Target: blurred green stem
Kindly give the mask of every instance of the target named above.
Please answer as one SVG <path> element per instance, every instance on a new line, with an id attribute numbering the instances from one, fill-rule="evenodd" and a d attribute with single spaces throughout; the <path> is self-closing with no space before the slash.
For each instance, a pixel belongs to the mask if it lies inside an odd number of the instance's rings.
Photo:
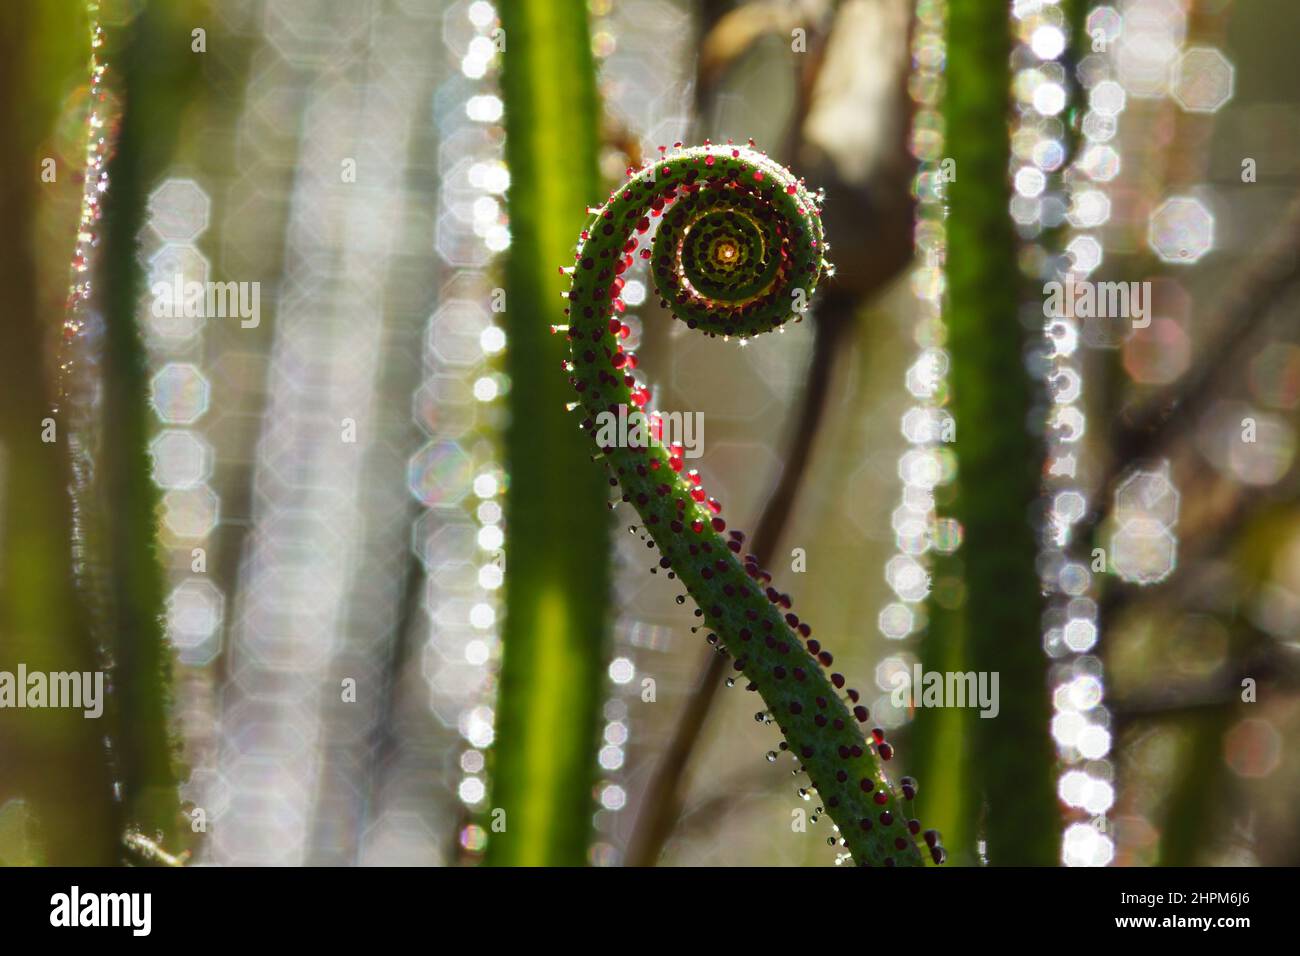
<path id="1" fill-rule="evenodd" d="M 1223 738 L 1232 716 L 1231 704 L 1205 709 L 1184 718 L 1179 760 L 1169 796 L 1163 825 L 1160 831 L 1158 866 L 1192 866 L 1205 862 L 1199 857 L 1206 844 L 1206 830 L 1211 824 L 1209 817 L 1217 808 L 1214 802 L 1206 800 L 1206 794 L 1221 792 L 1227 783 L 1223 754 Z"/>
<path id="2" fill-rule="evenodd" d="M 190 52 L 188 23 L 172 5 L 151 4 L 121 33 L 113 36 L 115 53 L 108 58 L 124 98 L 124 109 L 116 153 L 110 164 L 103 225 L 103 245 L 98 274 L 105 325 L 104 354 L 102 502 L 106 575 L 113 618 L 117 758 L 128 822 L 151 836 L 159 830 L 170 848 L 181 822 L 174 739 L 170 729 L 172 653 L 165 631 L 165 581 L 157 544 L 159 492 L 152 478 L 149 445 L 153 421 L 148 402 L 149 368 L 137 321 L 144 287 L 138 240 L 145 223 L 148 194 L 172 156 L 186 99 L 197 75 L 199 56 Z"/>
<path id="3" fill-rule="evenodd" d="M 965 594 L 959 608 L 964 667 L 1000 675 L 1000 713 L 995 719 L 969 718 L 972 787 L 982 798 L 988 862 L 1006 865 L 1054 864 L 1059 860 L 1059 815 L 1052 777 L 1054 754 L 1048 726 L 1050 717 L 1046 660 L 1040 638 L 1041 594 L 1035 562 L 1037 544 L 1027 516 L 1040 494 L 1042 448 L 1026 429 L 1032 403 L 1032 388 L 1022 362 L 1023 333 L 1018 317 L 1022 285 L 1016 259 L 1016 242 L 1009 216 L 1010 28 L 1006 4 L 977 0 L 951 0 L 948 13 L 945 130 L 948 156 L 955 161 L 956 179 L 948 185 L 947 318 L 959 485 L 952 513 L 961 523 L 964 537 L 959 559 L 946 559 L 936 570 L 936 581 L 946 573 L 964 580 Z"/>
<path id="4" fill-rule="evenodd" d="M 89 52 L 81 5 L 53 0 L 46 4 L 0 3 L 0 127 L 6 131 L 6 146 L 0 150 L 0 222 L 4 223 L 0 264 L 0 282 L 8 310 L 0 321 L 0 670 L 15 674 L 20 663 L 33 672 L 95 672 L 100 666 L 81 596 L 74 585 L 71 560 L 70 463 L 66 423 L 52 412 L 52 391 L 45 372 L 54 364 L 43 361 L 49 332 L 61 319 L 48 304 L 63 299 L 38 290 L 36 214 L 43 190 L 57 188 L 40 180 L 41 162 L 70 77 L 83 74 Z M 26 799 L 38 822 L 44 862 L 50 865 L 112 865 L 120 860 L 121 811 L 114 799 L 102 723 L 72 708 L 18 709 L 0 709 L 0 805 L 14 795 Z M 56 441 L 42 441 L 49 419 L 54 419 Z M 60 163 L 57 173 L 64 183 L 72 171 Z"/>
<path id="5" fill-rule="evenodd" d="M 506 370 L 510 376 L 509 417 L 505 440 L 508 571 L 505 581 L 504 648 L 497 703 L 491 808 L 505 810 L 505 831 L 490 831 L 486 862 L 497 865 L 578 865 L 586 862 L 592 821 L 596 741 L 606 663 L 608 596 L 610 581 L 608 490 L 601 470 L 591 465 L 589 444 L 564 406 L 572 397 L 560 369 L 567 352 L 563 337 L 550 334 L 549 327 L 560 316 L 567 282 L 557 269 L 573 262 L 574 241 L 585 220 L 586 206 L 602 198 L 597 165 L 598 103 L 585 4 L 578 0 L 507 0 L 499 6 L 505 41 L 501 83 L 505 103 L 506 157 L 512 180 L 507 200 L 512 242 L 506 265 Z"/>

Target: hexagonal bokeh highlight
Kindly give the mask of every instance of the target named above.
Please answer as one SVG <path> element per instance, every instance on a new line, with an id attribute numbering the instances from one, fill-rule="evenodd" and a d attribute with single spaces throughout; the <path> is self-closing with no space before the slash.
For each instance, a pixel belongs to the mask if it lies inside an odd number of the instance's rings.
<path id="1" fill-rule="evenodd" d="M 210 476 L 212 461 L 212 448 L 206 441 L 191 431 L 182 429 L 164 429 L 150 444 L 153 477 L 159 487 L 167 489 L 183 489 L 193 487 Z"/>
<path id="2" fill-rule="evenodd" d="M 1096 270 L 1101 265 L 1103 258 L 1103 248 L 1096 238 L 1090 235 L 1082 235 L 1076 237 L 1067 245 L 1066 250 L 1075 271 L 1085 276 Z"/>
<path id="3" fill-rule="evenodd" d="M 1165 201 L 1152 213 L 1149 223 L 1148 242 L 1151 249 L 1165 262 L 1183 264 L 1196 262 L 1212 249 L 1214 238 L 1214 216 L 1199 200 L 1189 197 L 1175 197 Z"/>
<path id="4" fill-rule="evenodd" d="M 477 411 L 472 392 L 461 377 L 450 375 L 434 375 L 427 379 L 412 396 L 412 412 L 414 420 L 427 435 L 432 436 L 454 437 L 465 433 L 474 427 Z"/>
<path id="5" fill-rule="evenodd" d="M 162 339 L 183 340 L 193 337 L 203 326 L 206 320 L 203 315 L 186 315 L 184 290 L 187 283 L 207 283 L 209 275 L 209 261 L 197 248 L 188 243 L 168 242 L 150 257 L 148 273 L 148 323 L 153 333 Z"/>
<path id="6" fill-rule="evenodd" d="M 453 505 L 461 501 L 470 490 L 473 470 L 471 458 L 456 442 L 445 441 L 428 443 L 412 456 L 408 464 L 408 486 L 412 494 L 426 506 Z"/>
<path id="7" fill-rule="evenodd" d="M 210 200 L 205 191 L 192 179 L 174 178 L 165 181 L 154 190 L 149 199 L 149 224 L 163 240 L 187 242 L 196 238 L 207 228 L 210 214 Z"/>
<path id="8" fill-rule="evenodd" d="M 184 242 L 167 242 L 149 257 L 148 281 L 151 291 L 156 284 L 165 283 L 174 286 L 176 277 L 181 276 L 182 287 L 186 282 L 206 282 L 209 275 L 210 264 L 208 258 L 194 245 Z"/>
<path id="9" fill-rule="evenodd" d="M 1259 412 L 1244 420 L 1238 439 L 1227 442 L 1229 469 L 1234 478 L 1243 484 L 1260 487 L 1273 484 L 1281 480 L 1290 470 L 1295 457 L 1296 439 L 1292 426 L 1283 416 Z M 1248 425 L 1252 431 L 1245 431 Z"/>
<path id="10" fill-rule="evenodd" d="M 205 537 L 216 525 L 219 515 L 219 498 L 207 485 L 198 485 L 192 488 L 169 490 L 163 497 L 163 524 L 169 532 L 179 538 L 194 539 Z"/>
<path id="11" fill-rule="evenodd" d="M 1162 581 L 1172 573 L 1177 564 L 1177 540 L 1161 521 L 1145 518 L 1135 518 L 1125 523 L 1113 536 L 1111 542 L 1111 563 L 1116 573 L 1125 581 L 1141 585 L 1150 585 Z"/>
<path id="12" fill-rule="evenodd" d="M 1195 47 L 1185 51 L 1175 65 L 1171 94 L 1184 110 L 1189 112 L 1210 113 L 1217 111 L 1231 99 L 1234 91 L 1234 67 L 1218 49 L 1205 47 Z"/>
<path id="13" fill-rule="evenodd" d="M 1113 43 L 1121 35 L 1123 24 L 1123 19 L 1119 12 L 1110 4 L 1092 9 L 1088 14 L 1085 21 L 1085 30 L 1089 37 L 1095 40 L 1100 39 L 1107 45 Z"/>
<path id="14" fill-rule="evenodd" d="M 1170 528 L 1178 522 L 1180 494 L 1170 479 L 1169 469 L 1166 465 L 1157 469 L 1135 471 L 1123 480 L 1114 493 L 1114 515 L 1122 523 L 1132 519 L 1150 519 Z"/>
<path id="15" fill-rule="evenodd" d="M 173 645 L 177 647 L 186 663 L 195 663 L 194 656 L 204 656 L 205 648 L 220 628 L 224 613 L 224 597 L 219 589 L 205 578 L 194 577 L 181 582 L 172 592 L 167 601 L 167 634 Z M 208 653 L 215 653 L 215 648 L 207 648 Z"/>
<path id="16" fill-rule="evenodd" d="M 204 414 L 209 406 L 210 396 L 210 385 L 200 370 L 194 364 L 173 362 L 166 365 L 151 380 L 150 402 L 160 420 L 169 424 L 192 424 Z"/>
<path id="17" fill-rule="evenodd" d="M 487 311 L 480 303 L 464 299 L 452 299 L 441 304 L 434 313 L 429 325 L 427 344 L 431 354 L 447 365 L 463 367 L 475 364 L 482 360 L 483 351 L 480 339 L 484 329 L 489 323 Z"/>

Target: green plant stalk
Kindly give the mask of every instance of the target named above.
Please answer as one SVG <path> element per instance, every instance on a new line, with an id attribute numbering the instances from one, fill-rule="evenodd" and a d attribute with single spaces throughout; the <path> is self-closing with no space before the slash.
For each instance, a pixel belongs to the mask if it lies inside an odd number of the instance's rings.
<path id="1" fill-rule="evenodd" d="M 507 0 L 498 6 L 506 41 L 501 80 L 505 108 L 506 158 L 512 179 L 507 201 L 512 243 L 506 264 L 506 370 L 510 376 L 509 419 L 505 436 L 505 462 L 509 479 L 505 502 L 509 567 L 505 582 L 505 620 L 492 761 L 491 808 L 505 810 L 505 831 L 491 832 L 485 862 L 496 865 L 579 865 L 586 862 L 592 824 L 598 728 L 607 662 L 607 621 L 611 571 L 607 495 L 598 474 L 590 468 L 588 447 L 564 414 L 565 384 L 555 371 L 564 358 L 563 343 L 548 334 L 552 312 L 566 285 L 555 266 L 568 258 L 586 206 L 601 195 L 597 159 L 598 106 L 585 3 L 575 0 Z"/>
<path id="2" fill-rule="evenodd" d="M 113 620 L 115 662 L 113 669 L 117 759 L 127 822 L 151 836 L 161 831 L 165 844 L 172 848 L 182 822 L 176 764 L 177 743 L 170 726 L 173 655 L 164 627 L 166 586 L 157 543 L 159 492 L 152 479 L 149 445 L 153 419 L 148 403 L 149 369 L 137 322 L 144 283 L 137 250 L 149 191 L 171 157 L 186 99 L 196 76 L 200 56 L 190 52 L 188 21 L 171 5 L 150 4 L 117 38 L 118 52 L 110 66 L 118 75 L 125 104 L 116 153 L 111 161 L 103 222 L 104 243 L 98 276 L 104 317 L 103 464 L 101 472 L 105 561 Z"/>
<path id="3" fill-rule="evenodd" d="M 977 729 L 974 724 L 979 718 L 972 710 L 965 708 L 923 708 L 917 708 L 908 729 L 909 765 L 927 785 L 922 801 L 927 824 L 941 831 L 953 865 L 966 866 L 977 864 L 976 845 L 980 813 L 980 795 L 972 784 L 972 750 Z M 968 668 L 964 659 L 963 616 L 953 610 L 940 607 L 931 600 L 928 625 L 916 651 L 926 671 L 947 672 L 965 672 Z M 937 574 L 960 573 L 946 559 L 936 560 L 933 570 Z"/>
<path id="4" fill-rule="evenodd" d="M 992 864 L 1049 865 L 1059 860 L 1060 820 L 1053 782 L 1054 751 L 1049 734 L 1050 713 L 1046 662 L 1040 639 L 1041 593 L 1035 562 L 1037 544 L 1027 516 L 1040 491 L 1042 448 L 1026 431 L 1032 400 L 1031 385 L 1022 363 L 1023 336 L 1018 318 L 1022 284 L 1016 261 L 1016 242 L 1009 216 L 1010 31 L 1006 5 L 985 0 L 952 0 L 948 9 L 945 133 L 949 157 L 955 160 L 956 180 L 948 185 L 947 254 L 947 318 L 959 485 L 953 513 L 963 527 L 962 561 L 967 595 L 961 611 L 968 667 L 1000 674 L 1000 715 L 994 719 L 973 719 L 973 785 L 983 795 L 988 859 Z"/>
<path id="5" fill-rule="evenodd" d="M 1213 811 L 1205 799 L 1205 794 L 1222 792 L 1229 784 L 1223 758 L 1224 729 L 1231 725 L 1232 708 L 1226 705 L 1208 708 L 1189 717 L 1180 747 L 1180 755 L 1168 798 L 1158 849 L 1157 865 L 1180 867 L 1195 866 L 1203 863 L 1201 855 L 1206 848 L 1205 832 L 1213 825 L 1211 818 Z"/>
<path id="6" fill-rule="evenodd" d="M 8 309 L 0 319 L 0 670 L 15 674 L 19 665 L 41 672 L 92 672 L 99 669 L 98 656 L 72 572 L 70 498 L 71 470 L 65 423 L 56 420 L 56 441 L 43 442 L 44 418 L 56 418 L 44 355 L 50 330 L 62 317 L 46 305 L 63 297 L 43 294 L 36 281 L 38 238 L 36 214 L 42 188 L 40 161 L 70 76 L 83 76 L 87 57 L 82 4 L 54 1 L 44 4 L 0 4 L 0 128 L 6 129 L 6 147 L 0 150 L 0 282 Z M 120 861 L 121 812 L 114 800 L 102 722 L 71 708 L 16 709 L 0 708 L 0 805 L 15 796 L 24 799 L 37 820 L 43 863 L 61 866 L 107 866 Z M 70 169 L 59 163 L 59 182 L 65 182 Z"/>
<path id="7" fill-rule="evenodd" d="M 661 297 L 677 319 L 710 335 L 749 337 L 778 328 L 805 309 L 826 266 L 817 199 L 785 169 L 750 147 L 706 146 L 677 151 L 634 174 L 593 215 L 580 237 L 569 295 L 570 380 L 580 399 L 572 405 L 611 470 L 610 481 L 639 512 L 650 539 L 661 553 L 660 566 L 682 581 L 703 621 L 768 707 L 766 718 L 777 723 L 839 831 L 840 838 L 859 865 L 919 865 L 922 861 L 901 797 L 882 769 L 892 750 L 882 731 L 870 742 L 858 726 L 870 718 L 854 690 L 843 699 L 844 676 L 829 671 L 834 660 L 790 609 L 789 596 L 778 593 L 752 554 L 741 560 L 743 534 L 725 531 L 720 504 L 707 496 L 698 473 L 685 468 L 681 446 L 664 447 L 656 415 L 644 416 L 650 393 L 633 373 L 638 361 L 619 344 L 628 331 L 619 319 L 623 279 L 653 219 L 663 215 L 652 244 L 642 249 Z M 629 430 L 624 438 L 613 437 L 618 426 Z"/>

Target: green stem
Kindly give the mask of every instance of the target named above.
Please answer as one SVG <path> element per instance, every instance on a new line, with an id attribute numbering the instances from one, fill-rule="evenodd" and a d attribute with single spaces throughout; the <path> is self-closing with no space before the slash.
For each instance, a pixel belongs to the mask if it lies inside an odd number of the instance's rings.
<path id="1" fill-rule="evenodd" d="M 66 421 L 57 421 L 56 441 L 42 441 L 46 418 L 56 418 L 45 358 L 49 330 L 63 318 L 41 304 L 62 300 L 38 289 L 36 249 L 40 248 L 37 218 L 41 190 L 57 188 L 40 180 L 39 168 L 68 75 L 83 74 L 89 49 L 76 45 L 85 35 L 80 4 L 51 2 L 47 4 L 0 4 L 0 128 L 6 129 L 6 147 L 0 150 L 0 220 L 6 225 L 0 240 L 0 283 L 9 309 L 0 320 L 0 671 L 15 675 L 21 663 L 30 672 L 95 672 L 100 668 L 85 606 L 74 582 L 71 555 L 72 522 L 68 490 L 72 481 Z M 104 723 L 72 708 L 5 709 L 0 714 L 0 807 L 13 797 L 23 798 L 37 820 L 44 864 L 60 866 L 106 866 L 119 862 L 122 824 L 104 744 Z M 59 181 L 67 181 L 70 167 L 59 164 Z"/>
<path id="2" fill-rule="evenodd" d="M 1046 865 L 1058 862 L 1060 821 L 1052 779 L 1054 752 L 1048 729 L 1050 715 L 1046 660 L 1040 640 L 1041 593 L 1035 562 L 1037 543 L 1027 515 L 1040 493 L 1042 448 L 1026 429 L 1032 403 L 1031 384 L 1022 364 L 1023 335 L 1018 318 L 1021 284 L 1008 205 L 1010 85 L 1008 73 L 1011 44 L 1006 5 L 982 0 L 952 0 L 948 12 L 945 123 L 949 157 L 955 160 L 956 178 L 948 187 L 947 254 L 947 317 L 959 487 L 952 514 L 964 528 L 961 556 L 936 563 L 936 579 L 950 573 L 963 577 L 967 594 L 960 609 L 967 667 L 1000 675 L 1000 716 L 971 720 L 972 783 L 983 797 L 988 860 L 993 864 Z"/>
<path id="3" fill-rule="evenodd" d="M 576 0 L 508 0 L 499 6 L 506 44 L 501 81 L 505 106 L 506 158 L 512 179 L 507 201 L 512 243 L 506 266 L 506 370 L 510 376 L 509 419 L 505 437 L 505 460 L 509 481 L 505 502 L 509 566 L 505 582 L 505 616 L 492 771 L 491 808 L 505 810 L 505 831 L 491 830 L 486 861 L 496 865 L 578 865 L 586 862 L 592 823 L 598 724 L 605 686 L 610 549 L 606 494 L 599 475 L 589 468 L 587 448 L 564 415 L 565 383 L 553 372 L 563 360 L 563 343 L 548 334 L 551 313 L 566 284 L 555 268 L 571 254 L 573 236 L 581 224 L 583 208 L 600 194 L 597 160 L 598 107 L 585 4 Z"/>
<path id="4" fill-rule="evenodd" d="M 113 620 L 117 754 L 127 821 L 151 836 L 158 830 L 171 847 L 182 822 L 177 784 L 176 743 L 170 724 L 173 654 L 164 629 L 166 584 L 157 542 L 159 492 L 152 479 L 149 446 L 153 420 L 148 403 L 149 367 L 137 321 L 144 282 L 137 249 L 149 191 L 171 158 L 187 93 L 197 73 L 198 56 L 190 52 L 188 25 L 161 5 L 152 4 L 116 39 L 120 47 L 110 66 L 118 74 L 125 103 L 117 149 L 109 168 L 109 187 L 104 204 L 104 245 L 98 280 L 105 319 L 102 493 L 105 561 Z"/>
<path id="5" fill-rule="evenodd" d="M 860 865 L 919 865 L 923 858 L 909 829 L 904 800 L 882 769 L 893 753 L 883 734 L 869 741 L 858 726 L 870 716 L 853 689 L 841 698 L 844 676 L 830 671 L 833 661 L 751 555 L 741 559 L 743 534 L 726 531 L 719 503 L 707 496 L 698 472 L 686 468 L 681 445 L 664 446 L 657 413 L 642 414 L 650 393 L 633 373 L 637 358 L 619 345 L 628 330 L 619 320 L 623 279 L 653 218 L 662 218 L 653 242 L 643 250 L 661 297 L 677 318 L 711 335 L 748 337 L 778 328 L 804 310 L 826 266 L 818 201 L 785 169 L 752 148 L 708 145 L 676 151 L 633 175 L 594 213 L 582 235 L 569 296 L 570 381 L 579 395 L 584 427 L 593 437 L 624 497 L 640 513 L 650 540 L 661 553 L 660 566 L 682 581 L 705 625 L 770 709 L 759 717 L 776 722 L 839 831 L 839 841 Z"/>
<path id="6" fill-rule="evenodd" d="M 1187 867 L 1202 864 L 1207 841 L 1205 835 L 1212 824 L 1205 793 L 1222 793 L 1229 785 L 1222 755 L 1225 729 L 1231 724 L 1232 708 L 1226 705 L 1206 709 L 1187 719 L 1176 770 L 1167 801 L 1156 863 L 1161 866 Z"/>

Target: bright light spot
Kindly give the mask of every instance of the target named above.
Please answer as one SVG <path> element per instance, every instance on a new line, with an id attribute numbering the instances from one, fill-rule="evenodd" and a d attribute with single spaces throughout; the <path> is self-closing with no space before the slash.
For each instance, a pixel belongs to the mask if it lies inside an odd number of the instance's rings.
<path id="1" fill-rule="evenodd" d="M 490 61 L 496 51 L 492 41 L 489 37 L 483 36 L 477 36 L 470 41 L 467 51 L 469 56 L 486 61 Z"/>
<path id="2" fill-rule="evenodd" d="M 646 297 L 646 288 L 643 282 L 636 280 L 629 280 L 625 285 L 622 291 L 622 297 L 625 303 L 629 306 L 637 306 L 643 303 Z"/>
<path id="3" fill-rule="evenodd" d="M 612 721 L 606 725 L 604 732 L 604 738 L 607 743 L 621 746 L 626 743 L 629 735 L 627 725 L 621 721 Z"/>
<path id="4" fill-rule="evenodd" d="M 1101 245 L 1094 236 L 1077 236 L 1067 245 L 1066 250 L 1072 257 L 1074 270 L 1084 276 L 1095 270 L 1102 262 L 1103 257 Z"/>
<path id="5" fill-rule="evenodd" d="M 901 603 L 895 602 L 888 605 L 880 612 L 878 622 L 881 633 L 887 638 L 896 640 L 905 638 L 912 630 L 914 622 L 914 614 L 911 608 Z"/>
<path id="6" fill-rule="evenodd" d="M 474 774 L 482 771 L 486 762 L 483 754 L 477 750 L 467 750 L 462 755 L 460 759 L 460 766 L 462 771 L 468 774 Z"/>
<path id="7" fill-rule="evenodd" d="M 1066 866 L 1107 866 L 1114 858 L 1114 846 L 1111 840 L 1086 823 L 1076 823 L 1068 828 L 1063 839 L 1062 859 Z"/>
<path id="8" fill-rule="evenodd" d="M 929 575 L 923 566 L 914 559 L 905 555 L 896 555 L 886 563 L 885 574 L 886 580 L 902 601 L 917 602 L 927 597 L 930 586 Z"/>
<path id="9" fill-rule="evenodd" d="M 1053 116 L 1059 113 L 1066 105 L 1066 92 L 1060 84 L 1048 82 L 1040 84 L 1033 92 L 1033 104 L 1035 109 L 1044 116 Z"/>
<path id="10" fill-rule="evenodd" d="M 1032 153 L 1033 162 L 1041 169 L 1048 171 L 1053 171 L 1059 168 L 1065 159 L 1065 148 L 1060 141 L 1049 138 L 1042 138 L 1034 146 Z"/>
<path id="11" fill-rule="evenodd" d="M 500 207 L 498 202 L 495 198 L 488 196 L 482 196 L 475 200 L 472 206 L 472 216 L 478 222 L 494 223 L 500 217 Z"/>
<path id="12" fill-rule="evenodd" d="M 1022 167 L 1015 175 L 1015 189 L 1021 195 L 1031 198 L 1039 196 L 1043 191 L 1046 185 L 1046 177 L 1042 171 L 1033 167 Z"/>
<path id="13" fill-rule="evenodd" d="M 489 326 L 482 331 L 480 338 L 480 346 L 486 354 L 496 354 L 504 348 L 506 343 L 506 336 L 504 330 L 497 326 Z"/>
<path id="14" fill-rule="evenodd" d="M 1110 752 L 1111 737 L 1108 731 L 1104 728 L 1094 724 L 1090 724 L 1081 730 L 1077 737 L 1075 745 L 1083 757 L 1090 760 L 1098 760 Z"/>
<path id="15" fill-rule="evenodd" d="M 484 28 L 492 24 L 497 16 L 492 4 L 482 0 L 476 0 L 468 6 L 467 14 L 469 19 L 476 27 Z"/>
<path id="16" fill-rule="evenodd" d="M 611 680 L 615 683 L 621 685 L 629 683 L 635 676 L 635 668 L 633 663 L 629 658 L 620 657 L 613 660 L 608 667 L 608 673 Z"/>
<path id="17" fill-rule="evenodd" d="M 459 730 L 472 746 L 482 749 L 490 746 L 494 739 L 494 713 L 491 707 L 480 705 L 462 713 L 459 722 Z"/>
<path id="18" fill-rule="evenodd" d="M 1177 263 L 1193 263 L 1211 250 L 1214 242 L 1214 216 L 1199 200 L 1191 197 L 1175 197 L 1167 200 L 1151 214 L 1148 232 L 1148 244 L 1163 261 Z"/>
<path id="19" fill-rule="evenodd" d="M 476 496 L 482 499 L 494 497 L 499 492 L 499 485 L 495 475 L 488 472 L 484 472 L 475 477 L 473 484 L 473 490 Z M 483 522 L 486 523 L 496 523 L 494 522 Z"/>
<path id="20" fill-rule="evenodd" d="M 1052 60 L 1060 56 L 1065 47 L 1065 36 L 1059 28 L 1049 25 L 1044 25 L 1035 30 L 1030 41 L 1030 45 L 1035 55 L 1044 60 Z"/>
<path id="21" fill-rule="evenodd" d="M 503 582 L 503 573 L 500 567 L 494 564 L 489 564 L 481 567 L 478 576 L 479 585 L 486 590 L 494 590 L 500 587 Z"/>
<path id="22" fill-rule="evenodd" d="M 1082 805 L 1087 812 L 1094 814 L 1103 814 L 1110 810 L 1114 803 L 1115 794 L 1113 786 L 1105 781 L 1093 779 Z"/>
<path id="23" fill-rule="evenodd" d="M 458 790 L 459 797 L 465 804 L 472 805 L 481 801 L 486 796 L 486 789 L 481 779 L 474 777 L 466 777 L 460 784 Z"/>
<path id="24" fill-rule="evenodd" d="M 498 393 L 498 387 L 496 381 L 490 377 L 485 376 L 476 380 L 473 386 L 473 391 L 474 397 L 480 401 L 486 402 L 494 399 Z"/>
<path id="25" fill-rule="evenodd" d="M 1125 581 L 1142 585 L 1151 585 L 1163 580 L 1175 569 L 1177 561 L 1177 541 L 1167 527 L 1159 519 L 1135 518 L 1128 521 L 1112 536 L 1110 557 L 1115 571 Z"/>
<path id="26" fill-rule="evenodd" d="M 1097 627 L 1092 621 L 1084 619 L 1073 619 L 1066 624 L 1063 630 L 1063 638 L 1067 646 L 1076 653 L 1081 653 L 1089 650 L 1097 643 Z"/>
<path id="27" fill-rule="evenodd" d="M 598 758 L 600 765 L 603 769 L 612 771 L 621 768 L 624 762 L 624 751 L 618 746 L 608 745 L 601 748 L 599 752 Z"/>
<path id="28" fill-rule="evenodd" d="M 1068 806 L 1081 807 L 1091 787 L 1091 779 L 1085 772 L 1078 770 L 1071 770 L 1062 776 L 1058 783 L 1058 795 Z"/>
<path id="29" fill-rule="evenodd" d="M 1088 147 L 1079 164 L 1083 171 L 1093 180 L 1099 182 L 1107 182 L 1113 179 L 1119 172 L 1121 163 L 1120 156 L 1114 148 L 1108 145 L 1093 145 Z"/>
<path id="30" fill-rule="evenodd" d="M 1093 228 L 1103 224 L 1110 218 L 1111 206 L 1110 201 L 1106 194 L 1098 190 L 1084 190 L 1075 194 L 1069 216 L 1071 223 L 1079 228 Z"/>
<path id="31" fill-rule="evenodd" d="M 510 246 L 511 236 L 508 226 L 502 223 L 490 225 L 483 237 L 485 246 L 492 252 L 503 252 Z"/>
<path id="32" fill-rule="evenodd" d="M 471 186 L 493 194 L 502 194 L 509 188 L 510 178 L 508 168 L 500 162 L 480 162 L 471 166 L 468 172 L 468 178 Z"/>
<path id="33" fill-rule="evenodd" d="M 1068 685 L 1068 696 L 1071 706 L 1077 711 L 1086 711 L 1100 704 L 1102 696 L 1102 687 L 1100 682 L 1095 676 L 1085 675 L 1077 678 Z"/>
<path id="34" fill-rule="evenodd" d="M 1115 116 L 1124 110 L 1126 99 L 1125 89 L 1117 82 L 1113 80 L 1106 80 L 1099 83 L 1089 92 L 1089 105 L 1094 112 L 1107 116 Z"/>
<path id="35" fill-rule="evenodd" d="M 481 630 L 489 629 L 494 625 L 496 618 L 496 610 L 488 603 L 478 603 L 471 608 L 469 619 L 472 626 Z"/>
<path id="36" fill-rule="evenodd" d="M 1077 739 L 1087 724 L 1086 720 L 1077 713 L 1069 712 L 1063 712 L 1054 716 L 1051 723 L 1051 734 L 1060 746 L 1071 747 L 1075 746 Z"/>
<path id="37" fill-rule="evenodd" d="M 470 97 L 466 103 L 466 113 L 471 120 L 478 122 L 495 122 L 503 116 L 503 103 L 499 97 L 489 94 L 483 94 Z"/>

